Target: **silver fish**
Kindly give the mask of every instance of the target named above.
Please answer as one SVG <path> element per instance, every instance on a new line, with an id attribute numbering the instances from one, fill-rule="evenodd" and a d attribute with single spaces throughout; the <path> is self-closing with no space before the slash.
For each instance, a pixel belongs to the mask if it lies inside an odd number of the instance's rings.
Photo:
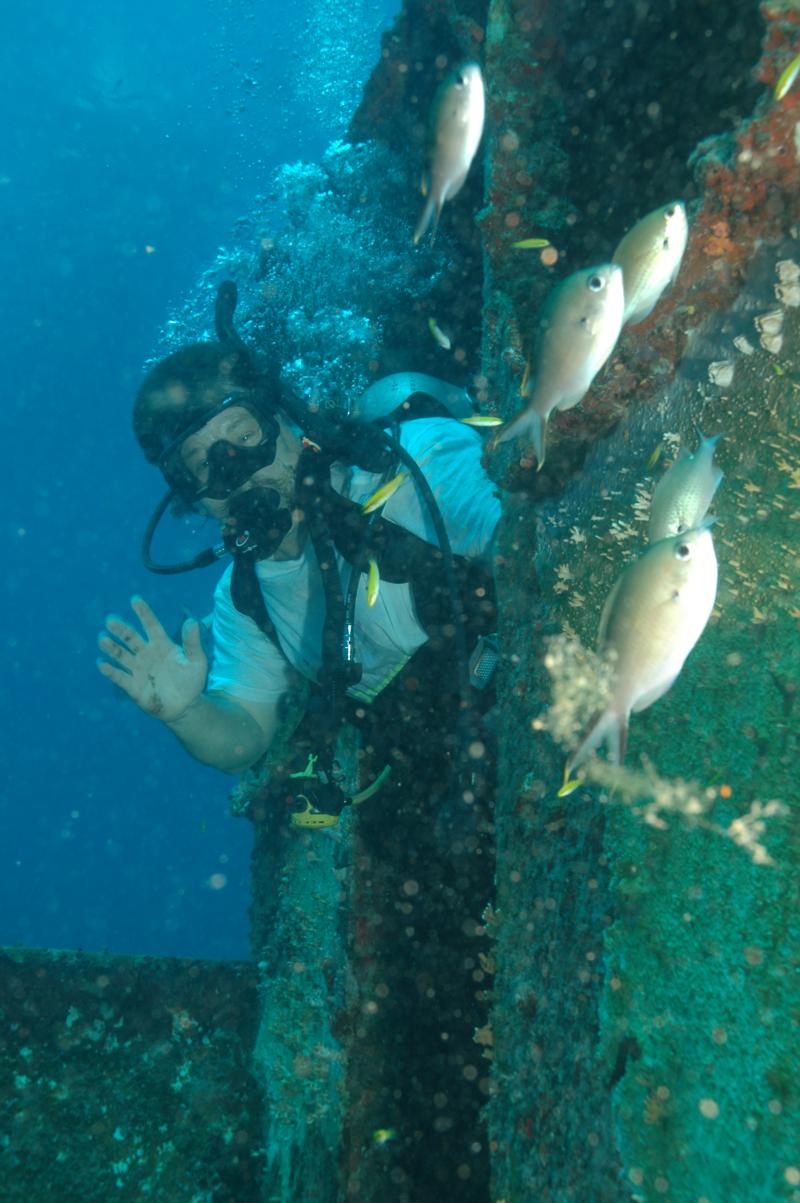
<path id="1" fill-rule="evenodd" d="M 485 95 L 481 72 L 477 63 L 471 62 L 454 68 L 440 85 L 431 108 L 428 160 L 423 189 L 426 199 L 413 236 L 413 241 L 416 245 L 430 227 L 434 236 L 443 204 L 457 195 L 464 183 L 481 139 L 485 116 Z"/>
<path id="2" fill-rule="evenodd" d="M 657 209 L 640 220 L 621 240 L 612 257 L 612 261 L 621 265 L 624 275 L 625 309 L 623 324 L 635 324 L 645 319 L 653 309 L 664 291 L 676 279 L 688 239 L 688 225 L 685 206 L 682 201 L 676 201 Z"/>
<path id="3" fill-rule="evenodd" d="M 611 355 L 621 329 L 624 304 L 622 268 L 614 264 L 605 264 L 575 272 L 556 286 L 545 301 L 533 357 L 532 379 L 525 387 L 524 395 L 529 398 L 527 407 L 516 415 L 493 440 L 492 446 L 524 435 L 532 442 L 537 458 L 537 472 L 544 464 L 546 427 L 549 416 L 553 410 L 567 410 L 578 404 L 587 392 L 596 374 Z"/>
<path id="4" fill-rule="evenodd" d="M 564 779 L 606 741 L 611 763 L 622 764 L 625 752 L 629 715 L 646 709 L 669 690 L 703 631 L 713 608 L 717 589 L 717 562 L 709 527 L 705 526 L 652 544 L 639 559 L 628 566 L 618 578 L 604 606 L 598 636 L 599 651 L 613 654 L 613 683 L 611 696 L 605 708 L 592 719 L 567 766 Z"/>
<path id="5" fill-rule="evenodd" d="M 678 459 L 663 475 L 656 486 L 651 500 L 649 524 L 649 540 L 653 542 L 699 526 L 707 513 L 713 497 L 723 478 L 723 473 L 713 462 L 714 451 L 721 435 L 705 438 L 700 432 L 700 445 L 694 454 L 682 453 Z"/>

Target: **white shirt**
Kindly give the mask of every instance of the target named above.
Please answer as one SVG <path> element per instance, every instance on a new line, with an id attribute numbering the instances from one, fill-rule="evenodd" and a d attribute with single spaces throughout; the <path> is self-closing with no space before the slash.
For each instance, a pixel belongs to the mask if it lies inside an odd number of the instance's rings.
<path id="1" fill-rule="evenodd" d="M 239 612 L 233 604 L 230 585 L 232 565 L 219 581 L 214 598 L 213 631 L 214 650 L 207 689 L 253 702 L 275 703 L 297 683 L 295 673 L 315 682 L 321 666 L 321 642 L 326 603 L 312 541 L 307 540 L 300 557 L 290 560 L 265 559 L 257 562 L 256 570 L 266 607 L 280 643 L 280 651 L 251 618 Z M 474 559 L 488 556 L 501 510 L 495 487 L 481 466 L 482 444 L 479 434 L 454 420 L 435 418 L 410 421 L 400 426 L 400 442 L 419 464 L 433 491 L 455 554 Z M 347 691 L 353 697 L 370 702 L 428 639 L 417 618 L 409 585 L 381 581 L 378 599 L 372 608 L 367 606 L 365 576 L 361 577 L 355 607 L 355 654 L 363 669 L 361 681 Z M 412 478 L 408 477 L 384 505 L 380 515 L 437 547 L 438 541 L 427 508 Z M 335 463 L 331 475 L 333 486 L 341 495 L 361 504 L 379 487 L 381 476 Z M 343 589 L 347 589 L 351 567 L 337 554 Z"/>

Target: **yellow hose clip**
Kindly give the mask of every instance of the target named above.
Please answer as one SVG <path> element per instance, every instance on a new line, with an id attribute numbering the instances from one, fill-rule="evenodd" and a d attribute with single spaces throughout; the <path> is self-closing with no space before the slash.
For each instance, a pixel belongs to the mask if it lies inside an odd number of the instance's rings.
<path id="1" fill-rule="evenodd" d="M 338 826 L 341 810 L 348 805 L 358 806 L 375 795 L 391 773 L 391 766 L 386 765 L 372 784 L 350 798 L 342 797 L 340 808 L 337 813 L 319 809 L 306 794 L 297 794 L 296 802 L 303 805 L 303 809 L 291 813 L 290 822 L 293 827 L 316 830 Z M 310 755 L 306 767 L 302 772 L 292 774 L 292 778 L 318 778 L 313 767 L 317 757 Z"/>

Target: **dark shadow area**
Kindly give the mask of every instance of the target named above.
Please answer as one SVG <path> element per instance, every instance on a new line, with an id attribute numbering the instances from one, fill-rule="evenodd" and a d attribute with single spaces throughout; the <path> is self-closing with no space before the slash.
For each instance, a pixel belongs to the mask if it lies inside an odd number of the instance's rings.
<path id="1" fill-rule="evenodd" d="M 722 6 L 711 0 L 668 0 L 664 3 L 618 3 L 608 0 L 588 13 L 585 3 L 560 6 L 557 17 L 560 60 L 553 74 L 564 103 L 564 147 L 569 159 L 569 193 L 577 219 L 569 245 L 576 258 L 599 260 L 612 252 L 621 235 L 645 213 L 678 197 L 689 200 L 696 194 L 687 165 L 688 158 L 702 139 L 732 130 L 751 111 L 764 86 L 752 79 L 765 29 L 756 5 Z"/>

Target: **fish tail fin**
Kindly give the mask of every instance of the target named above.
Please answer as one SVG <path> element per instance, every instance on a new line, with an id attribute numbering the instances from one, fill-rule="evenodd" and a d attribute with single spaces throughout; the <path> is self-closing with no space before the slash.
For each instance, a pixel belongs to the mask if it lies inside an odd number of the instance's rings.
<path id="1" fill-rule="evenodd" d="M 704 436 L 699 424 L 695 423 L 694 426 L 699 445 L 698 449 L 704 444 L 706 444 L 713 450 L 721 439 L 725 437 L 724 431 L 714 436 Z"/>
<path id="2" fill-rule="evenodd" d="M 565 770 L 565 780 L 605 742 L 608 746 L 610 763 L 617 765 L 623 764 L 627 742 L 628 723 L 626 714 L 620 714 L 609 708 L 600 712 L 590 721 L 576 750 L 568 761 Z"/>
<path id="3" fill-rule="evenodd" d="M 504 442 L 519 438 L 526 437 L 534 449 L 537 461 L 537 471 L 541 470 L 544 463 L 545 454 L 546 420 L 533 406 L 528 406 L 512 418 L 498 433 L 492 441 L 492 448 Z"/>
<path id="4" fill-rule="evenodd" d="M 429 193 L 428 194 L 413 235 L 413 244 L 416 246 L 431 226 L 431 242 L 435 236 L 441 205 L 434 196 Z"/>

